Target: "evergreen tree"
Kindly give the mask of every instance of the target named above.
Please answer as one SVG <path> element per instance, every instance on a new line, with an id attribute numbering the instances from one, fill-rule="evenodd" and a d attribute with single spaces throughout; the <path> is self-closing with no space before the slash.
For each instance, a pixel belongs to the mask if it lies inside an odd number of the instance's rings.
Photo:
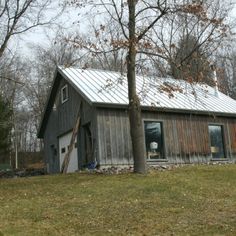
<path id="1" fill-rule="evenodd" d="M 2 163 L 6 162 L 6 155 L 9 153 L 11 144 L 10 137 L 12 127 L 11 120 L 12 111 L 8 102 L 4 100 L 4 99 L 0 94 L 0 163 Z"/>
<path id="2" fill-rule="evenodd" d="M 171 64 L 171 73 L 174 78 L 179 79 L 187 80 L 191 82 L 203 82 L 213 86 L 212 71 L 209 60 L 206 54 L 202 51 L 199 42 L 194 36 L 188 35 L 181 39 L 175 53 L 173 62 Z"/>

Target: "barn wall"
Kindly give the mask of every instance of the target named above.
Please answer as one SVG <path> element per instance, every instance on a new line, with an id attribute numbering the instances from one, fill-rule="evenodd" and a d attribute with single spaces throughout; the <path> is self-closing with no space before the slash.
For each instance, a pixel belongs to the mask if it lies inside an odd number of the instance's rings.
<path id="1" fill-rule="evenodd" d="M 97 113 L 98 135 L 98 146 L 100 165 L 133 165 L 132 150 L 132 146 L 129 131 L 129 123 L 127 111 L 124 110 L 98 109 Z"/>
<path id="2" fill-rule="evenodd" d="M 91 129 L 94 137 L 96 136 L 95 131 L 96 133 L 95 123 L 96 121 L 93 108 L 78 94 L 72 86 L 68 84 L 68 93 L 69 99 L 65 102 L 61 104 L 61 88 L 67 83 L 64 79 L 60 77 L 60 83 L 55 96 L 55 107 L 51 110 L 47 124 L 44 135 L 45 148 L 44 148 L 46 163 L 48 167 L 48 171 L 51 173 L 56 173 L 60 171 L 59 164 L 59 147 L 58 138 L 63 135 L 71 131 L 75 124 L 77 117 L 79 108 L 80 106 L 80 115 L 81 119 L 77 143 L 78 145 L 78 157 L 79 166 L 81 166 L 85 163 L 85 159 L 84 140 L 83 141 L 84 134 L 84 130 L 83 125 L 91 121 Z"/>
<path id="3" fill-rule="evenodd" d="M 51 112 L 48 122 L 47 127 L 44 134 L 44 155 L 47 168 L 47 171 L 50 173 L 54 173 L 59 172 L 59 151 L 58 153 L 59 146 L 56 134 L 57 132 L 57 117 L 55 112 Z"/>
<path id="4" fill-rule="evenodd" d="M 210 142 L 208 131 L 208 124 L 218 124 L 223 125 L 225 147 L 227 160 L 231 161 L 236 159 L 236 119 L 230 118 L 197 115 L 181 114 L 162 112 L 146 111 L 142 113 L 143 120 L 147 120 L 162 121 L 163 126 L 165 153 L 165 160 L 160 160 L 170 163 L 199 163 L 211 161 Z M 98 115 L 97 119 L 98 127 L 99 155 L 101 165 L 120 165 L 122 164 L 129 165 L 133 163 L 132 154 L 131 140 L 129 132 L 129 124 L 127 111 L 115 109 L 107 109 L 103 108 L 98 110 Z"/>
<path id="5" fill-rule="evenodd" d="M 236 158 L 235 151 L 232 151 L 233 145 L 236 145 L 235 140 L 232 139 L 235 134 L 234 130 L 236 127 L 236 119 L 229 118 L 197 115 L 166 113 L 162 113 L 144 112 L 143 115 L 143 119 L 152 120 L 163 121 L 163 128 L 165 147 L 166 159 L 171 163 L 199 163 L 211 161 L 210 140 L 208 130 L 208 124 L 215 124 L 222 125 L 223 129 L 225 148 L 227 160 L 232 160 Z"/>

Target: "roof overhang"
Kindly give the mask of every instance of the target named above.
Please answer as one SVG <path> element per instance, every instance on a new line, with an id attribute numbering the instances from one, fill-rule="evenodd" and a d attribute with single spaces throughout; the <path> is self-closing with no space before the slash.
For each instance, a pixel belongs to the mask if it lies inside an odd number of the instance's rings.
<path id="1" fill-rule="evenodd" d="M 56 69 L 54 73 L 54 77 L 53 80 L 52 85 L 48 94 L 46 103 L 44 108 L 43 115 L 42 115 L 39 127 L 37 134 L 38 139 L 39 138 L 43 138 L 44 131 L 45 131 L 48 120 L 51 110 L 53 106 L 55 95 L 56 97 L 56 92 L 59 86 L 61 79 L 58 75 L 58 70 Z"/>
<path id="2" fill-rule="evenodd" d="M 236 118 L 236 113 L 228 113 L 209 111 L 192 110 L 186 109 L 177 109 L 161 107 L 153 106 L 141 106 L 141 110 L 143 111 L 158 112 L 165 112 L 172 113 L 185 114 L 200 115 L 216 117 L 229 117 Z M 127 104 L 123 104 L 105 103 L 93 103 L 93 106 L 98 108 L 117 109 L 121 109 L 128 110 L 129 106 Z"/>

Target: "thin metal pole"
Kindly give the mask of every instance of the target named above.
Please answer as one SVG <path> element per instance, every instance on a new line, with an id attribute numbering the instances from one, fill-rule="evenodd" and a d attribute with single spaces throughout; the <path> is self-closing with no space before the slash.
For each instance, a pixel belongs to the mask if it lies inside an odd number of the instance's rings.
<path id="1" fill-rule="evenodd" d="M 17 141 L 18 143 L 17 136 L 17 132 L 15 132 L 15 168 L 18 169 L 18 144 Z"/>

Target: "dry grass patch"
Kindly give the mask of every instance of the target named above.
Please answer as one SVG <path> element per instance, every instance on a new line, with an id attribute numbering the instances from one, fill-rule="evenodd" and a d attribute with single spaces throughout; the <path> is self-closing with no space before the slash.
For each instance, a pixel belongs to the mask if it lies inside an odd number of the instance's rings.
<path id="1" fill-rule="evenodd" d="M 131 174 L 115 175 L 111 176 L 92 174 L 74 174 L 0 180 L 0 212 L 0 235 L 99 235 L 236 235 L 236 165 L 225 165 L 221 166 L 190 166 L 163 172 L 152 172 L 146 176 Z"/>

